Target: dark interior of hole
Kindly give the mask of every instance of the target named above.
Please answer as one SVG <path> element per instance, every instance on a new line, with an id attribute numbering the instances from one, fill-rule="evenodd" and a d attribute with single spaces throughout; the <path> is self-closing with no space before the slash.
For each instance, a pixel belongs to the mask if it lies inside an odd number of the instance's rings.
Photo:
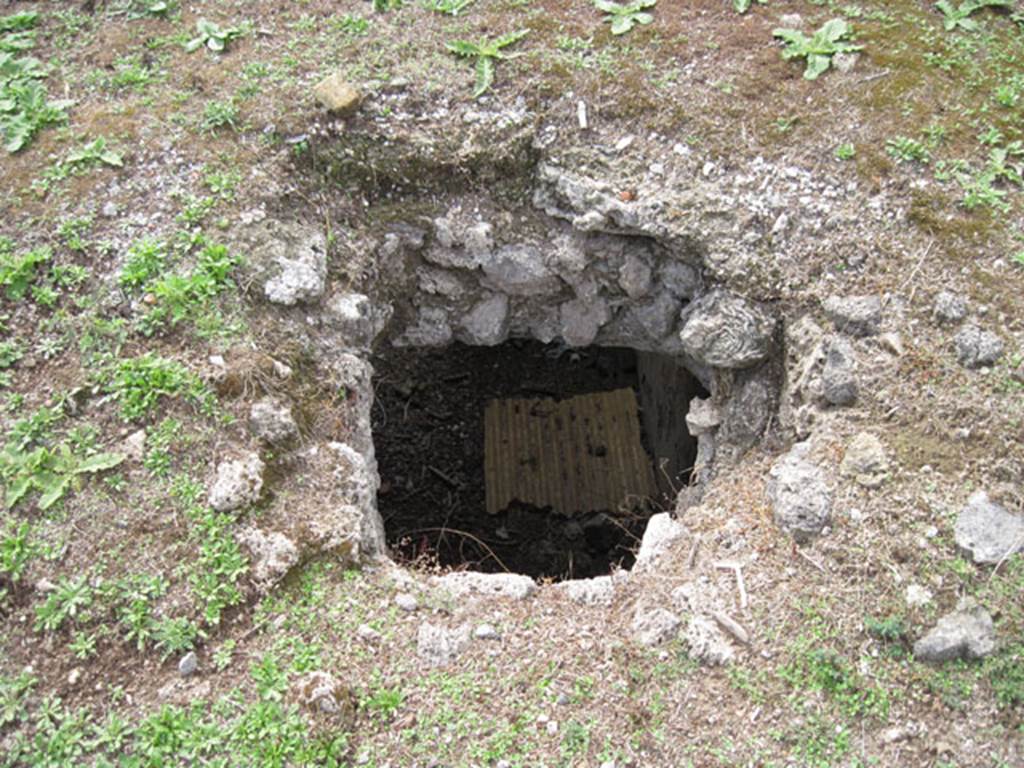
<path id="1" fill-rule="evenodd" d="M 608 573 L 615 567 L 629 568 L 650 515 L 670 505 L 675 492 L 688 482 L 697 444 L 685 429 L 685 416 L 691 397 L 708 395 L 694 377 L 667 357 L 623 348 L 599 347 L 572 349 L 525 340 L 513 340 L 494 347 L 474 347 L 457 343 L 443 349 L 391 348 L 375 357 L 373 432 L 381 484 L 378 501 L 389 545 L 397 559 L 492 572 L 508 571 L 551 579 L 587 578 Z M 636 393 L 643 446 L 652 463 L 658 489 L 649 498 L 633 499 L 615 509 L 586 509 L 569 514 L 514 502 L 494 515 L 487 512 L 484 464 L 484 411 L 489 401 L 511 398 L 549 398 L 558 401 L 579 395 L 628 388 Z"/>

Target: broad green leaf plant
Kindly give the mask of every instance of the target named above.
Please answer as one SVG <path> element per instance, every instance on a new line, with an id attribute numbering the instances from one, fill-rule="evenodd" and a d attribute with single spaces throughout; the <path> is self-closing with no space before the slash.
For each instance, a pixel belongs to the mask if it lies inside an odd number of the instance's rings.
<path id="1" fill-rule="evenodd" d="M 645 9 L 653 8 L 658 0 L 635 0 L 627 4 L 622 4 L 605 0 L 594 0 L 595 7 L 607 15 L 604 20 L 611 23 L 611 34 L 616 35 L 625 34 L 638 25 L 646 25 L 652 23 L 654 17 Z"/>
<path id="2" fill-rule="evenodd" d="M 733 6 L 735 11 L 740 14 L 745 14 L 751 7 L 753 0 L 733 0 Z M 766 4 L 767 0 L 755 0 L 760 4 Z"/>
<path id="3" fill-rule="evenodd" d="M 101 453 L 86 457 L 76 456 L 65 443 L 53 450 L 41 446 L 27 453 L 8 447 L 0 452 L 0 472 L 5 488 L 5 505 L 8 510 L 14 506 L 33 490 L 38 490 L 41 494 L 38 503 L 40 510 L 46 510 L 57 502 L 81 475 L 97 473 L 118 466 L 126 457 L 118 453 Z"/>
<path id="4" fill-rule="evenodd" d="M 505 34 L 494 40 L 483 39 L 477 43 L 461 40 L 457 40 L 447 43 L 446 47 L 449 51 L 462 58 L 475 58 L 476 81 L 472 97 L 477 98 L 486 92 L 493 84 L 496 60 L 515 58 L 521 54 L 506 54 L 502 50 L 522 39 L 529 33 L 526 29 Z"/>
<path id="5" fill-rule="evenodd" d="M 225 51 L 228 43 L 242 35 L 242 30 L 236 27 L 222 28 L 210 21 L 202 19 L 196 23 L 197 36 L 184 45 L 186 52 L 191 53 L 204 46 L 213 52 L 220 53 Z"/>
<path id="6" fill-rule="evenodd" d="M 946 31 L 952 31 L 958 28 L 969 31 L 977 30 L 978 26 L 978 21 L 969 18 L 973 13 L 986 7 L 991 7 L 1013 9 L 1013 0 L 965 0 L 956 7 L 948 0 L 940 0 L 936 4 L 936 8 L 942 12 L 944 17 L 943 24 Z"/>
<path id="7" fill-rule="evenodd" d="M 0 103 L 0 134 L 7 152 L 14 153 L 26 147 L 38 131 L 48 125 L 62 122 L 67 118 L 65 110 L 74 102 L 70 100 L 50 101 L 46 90 L 41 81 L 48 73 L 39 60 L 19 53 L 34 46 L 34 27 L 38 19 L 38 12 L 24 12 L 0 18 Z"/>
<path id="8" fill-rule="evenodd" d="M 833 55 L 840 53 L 849 53 L 862 50 L 863 46 L 851 44 L 843 41 L 852 35 L 852 28 L 843 19 L 834 19 L 827 22 L 809 38 L 803 33 L 797 30 L 781 28 L 773 30 L 773 35 L 783 40 L 786 45 L 782 53 L 783 59 L 806 58 L 805 79 L 814 80 L 829 69 Z"/>
<path id="9" fill-rule="evenodd" d="M 426 8 L 440 14 L 454 16 L 458 16 L 472 4 L 476 0 L 426 0 L 424 4 Z"/>

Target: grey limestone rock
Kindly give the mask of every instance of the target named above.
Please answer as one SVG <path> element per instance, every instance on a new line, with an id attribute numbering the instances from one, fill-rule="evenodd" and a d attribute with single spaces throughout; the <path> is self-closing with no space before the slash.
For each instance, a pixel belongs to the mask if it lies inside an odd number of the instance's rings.
<path id="1" fill-rule="evenodd" d="M 614 596 L 614 586 L 611 576 L 601 576 L 593 578 L 569 580 L 558 585 L 559 590 L 574 602 L 583 605 L 610 605 Z"/>
<path id="2" fill-rule="evenodd" d="M 600 297 L 588 300 L 577 298 L 562 304 L 559 311 L 560 327 L 560 334 L 568 346 L 578 347 L 585 347 L 593 343 L 602 326 L 610 320 L 610 312 L 606 301 Z"/>
<path id="3" fill-rule="evenodd" d="M 391 307 L 386 305 L 374 305 L 367 296 L 357 293 L 344 292 L 334 294 L 325 301 L 323 317 L 327 325 L 340 333 L 343 343 L 354 348 L 369 348 L 376 337 L 383 329 L 391 315 Z"/>
<path id="4" fill-rule="evenodd" d="M 500 640 L 501 636 L 497 629 L 492 624 L 481 624 L 476 627 L 473 634 L 475 638 L 486 640 Z"/>
<path id="5" fill-rule="evenodd" d="M 889 462 L 883 445 L 877 437 L 869 433 L 861 432 L 853 438 L 847 448 L 839 470 L 843 475 L 851 477 L 859 484 L 868 488 L 879 488 L 887 478 L 889 473 Z"/>
<path id="6" fill-rule="evenodd" d="M 663 554 L 670 548 L 672 544 L 686 533 L 685 527 L 668 513 L 664 512 L 653 515 L 648 521 L 634 565 L 634 572 L 641 572 L 649 567 Z"/>
<path id="7" fill-rule="evenodd" d="M 713 621 L 702 616 L 693 616 L 690 621 L 684 635 L 690 651 L 690 655 L 708 665 L 724 665 L 729 663 L 734 659 L 735 653 L 731 644 Z"/>
<path id="8" fill-rule="evenodd" d="M 721 290 L 701 296 L 683 311 L 684 324 L 680 336 L 684 350 L 700 364 L 715 367 L 738 369 L 750 367 L 765 360 L 770 355 L 775 321 L 766 311 L 739 297 Z"/>
<path id="9" fill-rule="evenodd" d="M 1024 517 L 1012 514 L 1001 506 L 991 501 L 985 491 L 978 491 L 970 497 L 967 503 L 960 511 L 954 528 L 954 536 L 957 546 L 971 557 L 975 563 L 994 564 L 1016 551 L 1024 551 Z"/>
<path id="10" fill-rule="evenodd" d="M 914 644 L 913 651 L 915 657 L 922 661 L 938 663 L 955 659 L 980 659 L 992 653 L 995 649 L 995 635 L 993 623 L 989 613 L 971 598 L 967 597 L 961 600 L 954 611 L 945 615 L 938 620 L 936 626 Z"/>
<path id="11" fill-rule="evenodd" d="M 974 369 L 993 365 L 1002 357 L 1004 350 L 1004 345 L 1000 337 L 989 331 L 984 330 L 973 324 L 967 324 L 953 337 L 958 361 L 966 368 Z"/>
<path id="12" fill-rule="evenodd" d="M 520 574 L 493 574 L 467 571 L 447 574 L 435 579 L 435 584 L 455 598 L 475 595 L 485 597 L 509 598 L 515 600 L 523 600 L 535 593 L 537 585 L 531 577 Z"/>
<path id="13" fill-rule="evenodd" d="M 773 507 L 773 515 L 776 525 L 802 543 L 819 534 L 831 520 L 832 496 L 821 468 L 807 460 L 805 444 L 799 444 L 774 464 L 770 470 L 767 491 Z"/>
<path id="14" fill-rule="evenodd" d="M 451 341 L 453 333 L 448 316 L 444 309 L 436 307 L 420 307 L 415 323 L 406 329 L 402 335 L 395 341 L 396 346 L 413 346 L 432 347 L 445 346 Z"/>
<path id="15" fill-rule="evenodd" d="M 295 437 L 298 433 L 298 428 L 293 416 L 290 404 L 279 398 L 268 396 L 254 403 L 250 411 L 249 426 L 255 436 L 270 443 L 280 443 Z"/>
<path id="16" fill-rule="evenodd" d="M 738 390 L 729 400 L 722 415 L 722 423 L 718 431 L 717 437 L 723 448 L 727 446 L 736 451 L 744 451 L 753 446 L 762 435 L 775 408 L 776 402 L 776 390 L 768 370 L 760 369 L 752 375 L 744 372 L 738 376 L 740 381 Z"/>
<path id="17" fill-rule="evenodd" d="M 444 267 L 463 269 L 474 269 L 480 266 L 490 258 L 494 246 L 491 226 L 485 222 L 467 220 L 460 210 L 452 210 L 446 216 L 434 219 L 434 244 L 422 254 L 428 262 Z"/>
<path id="18" fill-rule="evenodd" d="M 295 543 L 283 534 L 275 531 L 267 533 L 255 528 L 250 527 L 241 530 L 237 537 L 238 541 L 250 550 L 251 558 L 251 576 L 261 587 L 266 588 L 280 582 L 299 561 L 299 552 Z"/>
<path id="19" fill-rule="evenodd" d="M 516 296 L 533 296 L 553 293 L 559 290 L 561 282 L 545 263 L 543 252 L 538 247 L 528 244 L 503 246 L 491 257 L 482 264 L 485 285 L 497 291 Z"/>
<path id="20" fill-rule="evenodd" d="M 832 296 L 826 299 L 824 303 L 825 313 L 839 332 L 856 337 L 872 336 L 878 333 L 881 323 L 881 299 L 876 296 L 865 296 L 844 297 Z"/>
<path id="21" fill-rule="evenodd" d="M 324 671 L 318 670 L 306 674 L 293 683 L 293 690 L 301 704 L 314 712 L 330 715 L 338 714 L 346 703 L 349 693 L 345 688 L 335 677 Z"/>
<path id="22" fill-rule="evenodd" d="M 679 261 L 665 261 L 660 268 L 658 275 L 658 283 L 678 298 L 691 299 L 699 293 L 701 286 L 701 278 L 699 270 L 695 267 Z"/>
<path id="23" fill-rule="evenodd" d="M 267 299 L 273 303 L 289 306 L 318 299 L 324 292 L 326 277 L 326 241 L 322 232 L 316 229 L 295 227 L 284 227 L 275 239 L 269 257 L 276 265 L 276 273 L 264 284 L 264 293 Z"/>
<path id="24" fill-rule="evenodd" d="M 503 294 L 493 294 L 477 303 L 461 321 L 459 335 L 462 341 L 468 344 L 482 346 L 491 346 L 501 343 L 507 337 L 509 326 L 509 301 L 507 296 Z"/>
<path id="25" fill-rule="evenodd" d="M 650 299 L 631 305 L 628 314 L 648 337 L 653 340 L 661 340 L 672 331 L 680 310 L 680 302 L 670 294 L 663 292 Z"/>
<path id="26" fill-rule="evenodd" d="M 696 436 L 710 433 L 716 430 L 722 420 L 722 415 L 719 408 L 710 399 L 692 398 L 686 418 L 687 428 L 691 435 Z"/>
<path id="27" fill-rule="evenodd" d="M 417 599 L 411 594 L 402 592 L 395 596 L 394 603 L 402 610 L 408 612 L 416 611 L 419 606 Z"/>
<path id="28" fill-rule="evenodd" d="M 844 339 L 834 339 L 828 343 L 821 377 L 823 398 L 829 403 L 838 406 L 847 406 L 855 402 L 858 396 L 859 388 L 856 372 L 856 359 L 852 345 Z"/>
<path id="29" fill-rule="evenodd" d="M 619 285 L 631 299 L 641 298 L 649 292 L 652 282 L 652 270 L 637 254 L 628 253 L 623 264 L 619 269 L 618 280 Z"/>
<path id="30" fill-rule="evenodd" d="M 681 623 L 679 618 L 673 613 L 663 608 L 656 608 L 648 611 L 638 610 L 635 615 L 632 624 L 632 631 L 635 642 L 648 647 L 658 645 L 674 637 L 678 631 Z"/>
<path id="31" fill-rule="evenodd" d="M 209 492 L 209 503 L 216 510 L 222 512 L 233 511 L 255 502 L 259 499 L 263 484 L 263 474 L 265 467 L 257 454 L 250 453 L 238 459 L 222 461 L 217 467 L 215 480 Z"/>
<path id="32" fill-rule="evenodd" d="M 417 639 L 417 656 L 430 667 L 441 667 L 450 664 L 469 647 L 471 639 L 469 626 L 464 624 L 452 629 L 425 622 L 419 628 Z"/>
<path id="33" fill-rule="evenodd" d="M 968 304 L 965 298 L 948 291 L 942 291 L 935 298 L 933 308 L 933 315 L 939 323 L 956 324 L 967 316 Z"/>

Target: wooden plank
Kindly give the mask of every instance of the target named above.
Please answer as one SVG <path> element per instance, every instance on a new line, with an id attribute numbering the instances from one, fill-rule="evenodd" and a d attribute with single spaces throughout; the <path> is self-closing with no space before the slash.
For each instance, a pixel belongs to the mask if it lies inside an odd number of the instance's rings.
<path id="1" fill-rule="evenodd" d="M 508 399 L 491 401 L 486 405 L 484 422 L 486 501 L 488 513 L 497 514 L 516 500 L 540 508 L 548 508 L 568 516 L 600 510 L 615 511 L 625 502 L 653 496 L 657 490 L 651 461 L 642 447 L 637 399 L 632 389 L 627 389 L 583 395 L 559 401 L 548 399 Z"/>

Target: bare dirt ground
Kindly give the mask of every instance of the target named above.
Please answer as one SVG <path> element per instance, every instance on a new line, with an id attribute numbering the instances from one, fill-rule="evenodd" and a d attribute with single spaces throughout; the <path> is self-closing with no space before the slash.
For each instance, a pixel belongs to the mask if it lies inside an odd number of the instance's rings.
<path id="1" fill-rule="evenodd" d="M 954 525 L 969 496 L 982 489 L 1011 515 L 1024 514 L 1024 325 L 1021 320 L 1024 273 L 1024 6 L 941 10 L 931 2 L 756 2 L 742 15 L 727 0 L 658 0 L 650 22 L 613 37 L 601 11 L 585 1 L 481 0 L 472 3 L 208 2 L 6 2 L 0 20 L 0 109 L 7 143 L 24 130 L 9 117 L 21 110 L 34 127 L 23 148 L 0 155 L 0 420 L 5 434 L 0 467 L 7 502 L 0 527 L 0 766 L 860 766 L 1006 767 L 1024 764 L 1024 556 L 977 564 L 955 544 Z M 436 569 L 330 552 L 301 557 L 272 588 L 258 579 L 244 532 L 287 513 L 301 527 L 336 489 L 321 447 L 353 440 L 362 391 L 323 373 L 322 356 L 300 331 L 314 310 L 267 303 L 257 226 L 297 218 L 318 231 L 326 247 L 326 283 L 388 300 L 396 282 L 383 258 L 389 227 L 436 217 L 456 198 L 511 226 L 530 217 L 534 165 L 540 153 L 601 176 L 619 201 L 639 207 L 665 188 L 720 182 L 735 203 L 764 209 L 740 227 L 765 234 L 762 256 L 728 278 L 731 287 L 776 307 L 787 329 L 805 317 L 832 328 L 822 304 L 828 295 L 880 297 L 882 333 L 852 341 L 861 366 L 858 402 L 818 413 L 809 457 L 827 473 L 833 517 L 825 533 L 802 547 L 776 525 L 766 485 L 771 467 L 796 439 L 791 429 L 769 429 L 758 445 L 718 467 L 701 503 L 680 512 L 683 530 L 649 570 L 615 577 L 609 604 L 582 605 L 549 584 L 524 599 L 453 594 L 430 579 Z M 983 658 L 926 663 L 911 648 L 964 597 L 973 597 L 991 616 L 996 647 Z M 861 52 L 808 81 L 803 58 L 784 60 L 777 27 L 814 32 L 831 19 L 847 20 Z M 245 450 L 258 451 L 267 468 L 257 502 L 219 513 L 206 502 L 216 464 Z M 474 99 L 474 64 L 446 50 L 447 42 L 488 38 L 527 29 L 495 66 L 493 86 Z M 291 399 L 298 432 L 285 443 L 259 443 L 247 425 L 252 404 L 267 394 Z M 727 634 L 728 663 L 709 664 L 687 626 L 703 610 L 728 613 L 746 630 L 746 643 Z M 864 487 L 839 469 L 853 436 L 866 431 L 880 439 L 890 466 L 879 487 Z M 954 338 L 965 321 L 999 337 L 1003 354 L 978 368 L 961 365 Z M 352 115 L 328 115 L 312 94 L 317 81 L 338 71 L 364 96 Z M 645 644 L 634 619 L 670 611 L 683 630 Z M 201 19 L 213 22 L 226 50 L 187 50 Z M 964 318 L 940 323 L 934 308 L 942 290 L 964 300 Z M 477 145 L 474 140 L 507 121 L 517 141 Z M 423 652 L 435 627 L 447 632 L 440 665 Z M 59 114 L 43 120 L 41 97 Z"/>

